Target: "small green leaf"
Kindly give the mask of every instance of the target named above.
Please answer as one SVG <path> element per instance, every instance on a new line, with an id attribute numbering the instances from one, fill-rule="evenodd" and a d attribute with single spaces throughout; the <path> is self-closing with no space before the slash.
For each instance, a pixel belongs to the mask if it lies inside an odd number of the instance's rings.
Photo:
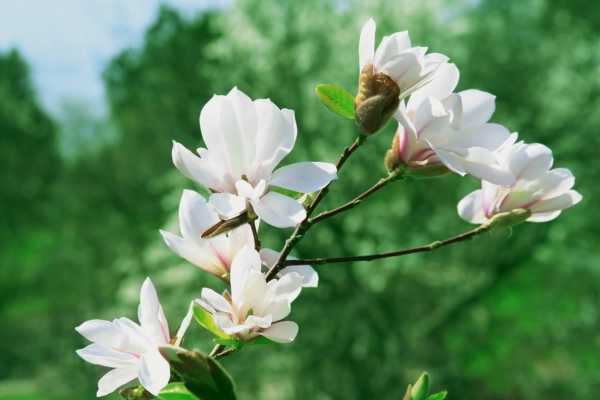
<path id="1" fill-rule="evenodd" d="M 247 343 L 247 344 L 260 345 L 265 345 L 274 343 L 274 342 L 263 336 L 257 336 L 256 338 L 248 342 Z"/>
<path id="2" fill-rule="evenodd" d="M 167 385 L 160 393 L 157 399 L 164 400 L 200 400 L 196 396 L 189 391 L 182 382 L 178 382 Z"/>
<path id="3" fill-rule="evenodd" d="M 227 340 L 232 340 L 233 338 L 222 331 L 216 324 L 212 315 L 201 307 L 200 305 L 194 303 L 193 308 L 193 314 L 194 318 L 201 326 L 209 331 L 219 338 Z"/>
<path id="4" fill-rule="evenodd" d="M 443 400 L 445 399 L 447 395 L 447 391 L 442 391 L 428 396 L 426 400 Z"/>
<path id="5" fill-rule="evenodd" d="M 343 88 L 334 84 L 320 84 L 316 86 L 316 93 L 320 100 L 333 112 L 344 118 L 351 119 L 355 119 L 354 97 L 347 91 Z"/>

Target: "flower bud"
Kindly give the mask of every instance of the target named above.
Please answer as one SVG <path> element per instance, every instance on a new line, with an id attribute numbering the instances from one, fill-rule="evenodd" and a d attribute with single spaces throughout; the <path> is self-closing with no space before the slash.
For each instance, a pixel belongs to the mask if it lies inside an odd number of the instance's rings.
<path id="1" fill-rule="evenodd" d="M 519 224 L 526 221 L 531 215 L 531 210 L 520 208 L 505 212 L 494 215 L 487 223 L 491 228 L 502 227 L 511 227 Z"/>
<path id="2" fill-rule="evenodd" d="M 417 178 L 428 178 L 441 176 L 449 173 L 448 168 L 440 162 L 435 161 L 433 157 L 429 157 L 422 160 L 411 160 L 405 161 L 402 156 L 403 152 L 408 153 L 411 151 L 404 151 L 407 144 L 402 142 L 401 138 L 406 136 L 395 134 L 390 148 L 386 153 L 384 160 L 384 165 L 388 172 L 392 172 L 404 166 L 406 167 L 405 175 Z"/>
<path id="3" fill-rule="evenodd" d="M 358 93 L 355 98 L 355 120 L 365 134 L 369 135 L 377 132 L 390 118 L 399 106 L 400 87 L 388 76 L 382 73 L 374 73 L 373 64 L 367 64 L 361 71 L 359 81 Z"/>

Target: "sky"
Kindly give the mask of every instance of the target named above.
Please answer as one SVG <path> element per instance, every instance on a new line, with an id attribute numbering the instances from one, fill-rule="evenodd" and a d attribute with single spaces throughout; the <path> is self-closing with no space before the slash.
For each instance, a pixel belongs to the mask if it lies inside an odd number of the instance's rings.
<path id="1" fill-rule="evenodd" d="M 141 44 L 145 30 L 155 18 L 161 4 L 167 4 L 179 10 L 185 15 L 191 15 L 207 8 L 224 7 L 231 1 L 225 0 L 1 0 L 0 5 L 0 52 L 15 47 L 24 55 L 31 68 L 33 80 L 43 105 L 51 114 L 60 114 L 61 105 L 65 99 L 75 99 L 90 105 L 93 114 L 100 116 L 106 113 L 105 95 L 101 78 L 102 71 L 113 56 L 123 49 Z"/>

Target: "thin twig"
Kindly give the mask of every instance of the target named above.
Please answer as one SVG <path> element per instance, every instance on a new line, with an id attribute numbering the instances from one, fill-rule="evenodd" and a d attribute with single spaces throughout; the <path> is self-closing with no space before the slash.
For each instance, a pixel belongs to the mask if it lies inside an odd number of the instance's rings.
<path id="1" fill-rule="evenodd" d="M 331 210 L 325 211 L 310 219 L 309 221 L 311 224 L 315 224 L 321 221 L 334 216 L 338 214 L 351 209 L 358 205 L 365 199 L 371 195 L 375 193 L 384 187 L 389 183 L 399 178 L 401 173 L 399 169 L 387 175 L 389 176 L 382 178 L 374 185 L 367 190 L 356 197 L 352 200 L 338 207 Z"/>
<path id="2" fill-rule="evenodd" d="M 225 347 L 225 346 L 217 344 L 218 345 L 215 345 L 209 354 L 210 357 L 216 357 L 218 353 L 222 352 Z"/>
<path id="3" fill-rule="evenodd" d="M 256 251 L 260 251 L 261 247 L 261 243 L 258 234 L 255 223 L 255 221 L 251 220 L 247 222 L 251 229 L 254 241 L 254 246 Z"/>
<path id="4" fill-rule="evenodd" d="M 222 351 L 213 356 L 213 358 L 217 358 L 216 359 L 224 357 L 236 351 L 236 349 L 234 348 L 230 348 Z"/>
<path id="5" fill-rule="evenodd" d="M 312 224 L 309 219 L 311 214 L 326 195 L 332 182 L 318 192 L 310 204 L 306 207 L 306 217 L 295 229 L 290 237 L 286 241 L 282 250 L 276 262 L 267 273 L 267 280 L 273 279 L 279 270 L 283 267 L 283 263 L 293 248 L 301 239 L 308 230 Z M 336 163 L 336 168 L 338 173 L 350 156 L 365 142 L 367 137 L 363 135 L 359 135 L 352 144 L 345 148 Z"/>
<path id="6" fill-rule="evenodd" d="M 283 262 L 283 266 L 298 265 L 315 265 L 362 261 L 371 261 L 384 258 L 396 257 L 416 253 L 427 252 L 432 251 L 441 247 L 468 240 L 486 231 L 493 226 L 490 224 L 484 224 L 474 229 L 441 241 L 436 241 L 429 244 L 400 250 L 396 251 L 366 255 L 342 257 L 324 258 L 302 259 L 287 260 Z"/>

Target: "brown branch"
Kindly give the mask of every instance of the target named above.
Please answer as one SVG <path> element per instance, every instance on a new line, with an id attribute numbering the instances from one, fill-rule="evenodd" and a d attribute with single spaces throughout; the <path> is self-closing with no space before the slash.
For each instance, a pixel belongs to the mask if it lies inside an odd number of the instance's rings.
<path id="1" fill-rule="evenodd" d="M 315 224 L 321 221 L 353 208 L 361 203 L 364 199 L 377 192 L 388 184 L 401 177 L 401 170 L 396 170 L 385 177 L 380 179 L 377 183 L 361 194 L 352 200 L 338 207 L 328 211 L 325 211 L 310 219 L 309 221 L 311 224 Z"/>
<path id="2" fill-rule="evenodd" d="M 330 185 L 335 181 L 332 181 L 325 187 L 318 192 L 306 209 L 306 217 L 295 229 L 290 237 L 286 241 L 282 250 L 276 262 L 267 273 L 267 280 L 270 280 L 274 278 L 278 271 L 282 269 L 284 262 L 293 248 L 301 239 L 311 226 L 310 216 L 315 209 L 328 192 Z M 352 144 L 345 148 L 336 163 L 336 168 L 338 173 L 351 155 L 365 142 L 367 137 L 363 135 L 359 135 Z"/>
<path id="3" fill-rule="evenodd" d="M 248 224 L 251 229 L 254 241 L 254 246 L 256 251 L 260 251 L 261 247 L 261 243 L 259 238 L 255 223 L 256 222 L 252 220 L 248 222 Z"/>
<path id="4" fill-rule="evenodd" d="M 396 251 L 367 255 L 340 257 L 324 258 L 302 259 L 287 260 L 283 262 L 283 266 L 298 265 L 315 265 L 362 261 L 371 261 L 385 258 L 396 257 L 416 253 L 427 252 L 456 243 L 468 240 L 490 229 L 493 225 L 489 224 L 484 224 L 474 229 L 441 241 L 436 241 L 429 244 L 400 250 Z"/>

